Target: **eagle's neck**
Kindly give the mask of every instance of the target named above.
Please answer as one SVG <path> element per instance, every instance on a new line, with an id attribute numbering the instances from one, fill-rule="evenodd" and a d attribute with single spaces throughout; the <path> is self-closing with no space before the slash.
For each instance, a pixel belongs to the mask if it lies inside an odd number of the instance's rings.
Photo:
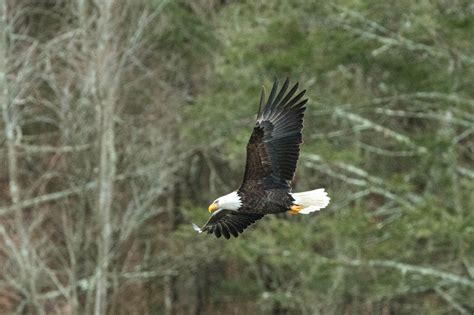
<path id="1" fill-rule="evenodd" d="M 242 206 L 242 202 L 240 197 L 236 190 L 235 191 L 230 193 L 219 198 L 218 199 L 219 208 L 223 209 L 232 210 L 237 210 Z"/>

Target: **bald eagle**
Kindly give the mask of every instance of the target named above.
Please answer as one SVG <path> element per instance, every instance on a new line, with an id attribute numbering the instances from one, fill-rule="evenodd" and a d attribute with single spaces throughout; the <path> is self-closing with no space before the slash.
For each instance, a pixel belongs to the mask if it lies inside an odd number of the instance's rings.
<path id="1" fill-rule="evenodd" d="M 265 94 L 262 88 L 256 124 L 248 142 L 246 164 L 243 181 L 239 189 L 218 198 L 209 206 L 208 211 L 212 214 L 207 223 L 201 229 L 193 222 L 193 229 L 200 233 L 207 231 L 210 234 L 214 233 L 219 238 L 222 234 L 227 240 L 232 236 L 237 237 L 246 228 L 267 214 L 274 214 L 286 212 L 290 214 L 308 214 L 326 207 L 329 203 L 330 199 L 323 188 L 299 193 L 292 193 L 291 186 L 298 160 L 302 139 L 303 117 L 308 99 L 302 99 L 306 91 L 297 92 L 298 88 L 298 82 L 288 91 L 289 81 L 288 78 L 278 92 L 278 81 L 275 80 L 269 96 L 262 110 Z"/>

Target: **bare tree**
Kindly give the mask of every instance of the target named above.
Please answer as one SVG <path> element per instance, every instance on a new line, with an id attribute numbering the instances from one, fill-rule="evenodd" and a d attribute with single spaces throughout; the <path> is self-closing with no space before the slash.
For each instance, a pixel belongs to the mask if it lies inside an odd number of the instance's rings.
<path id="1" fill-rule="evenodd" d="M 136 278 L 145 279 L 168 275 L 166 270 L 149 270 L 149 253 L 145 254 L 144 260 L 128 259 L 129 249 L 139 247 L 133 237 L 144 223 L 164 210 L 153 205 L 173 184 L 172 175 L 188 157 L 188 153 L 178 156 L 167 133 L 174 132 L 170 127 L 177 114 L 176 109 L 168 110 L 166 102 L 177 103 L 166 86 L 157 90 L 155 86 L 156 70 L 148 70 L 142 63 L 151 53 L 144 35 L 146 30 L 159 15 L 163 6 L 159 5 L 151 10 L 145 5 L 132 1 L 120 2 L 106 1 L 62 3 L 56 2 L 10 4 L 2 2 L 0 80 L 2 112 L 8 170 L 9 200 L 2 205 L 0 213 L 2 219 L 0 228 L 2 256 L 8 269 L 2 276 L 2 291 L 9 285 L 22 296 L 16 310 L 29 309 L 41 314 L 53 310 L 60 312 L 105 314 L 117 289 Z M 138 115 L 121 115 L 122 111 L 129 111 L 124 102 L 127 92 L 142 88 L 141 83 L 151 87 L 151 94 L 140 100 L 146 102 Z M 50 37 L 38 39 L 32 21 L 37 13 L 58 22 L 58 29 L 44 32 Z M 50 233 L 40 233 L 41 226 L 58 224 Z M 33 159 L 37 161 L 29 174 L 21 170 Z M 95 252 L 94 259 L 83 260 L 83 252 Z M 22 132 L 33 124 L 38 131 L 27 135 Z M 62 235 L 61 245 L 54 240 L 56 232 Z M 128 205 L 124 209 L 115 205 L 118 200 Z M 57 247 L 44 246 L 49 242 L 55 242 Z M 117 124 L 122 125 L 120 133 L 115 132 Z M 134 255 L 142 255 L 140 250 L 133 249 Z M 121 193 L 131 198 L 121 200 Z M 20 184 L 25 183 L 24 194 Z"/>

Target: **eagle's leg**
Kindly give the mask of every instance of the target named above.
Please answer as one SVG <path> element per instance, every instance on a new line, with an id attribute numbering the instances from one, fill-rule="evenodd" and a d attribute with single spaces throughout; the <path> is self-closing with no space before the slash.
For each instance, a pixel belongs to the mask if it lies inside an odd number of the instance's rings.
<path id="1" fill-rule="evenodd" d="M 291 215 L 295 215 L 297 214 L 301 211 L 302 207 L 300 205 L 294 204 L 290 207 L 290 210 L 286 212 L 289 212 L 287 213 Z"/>

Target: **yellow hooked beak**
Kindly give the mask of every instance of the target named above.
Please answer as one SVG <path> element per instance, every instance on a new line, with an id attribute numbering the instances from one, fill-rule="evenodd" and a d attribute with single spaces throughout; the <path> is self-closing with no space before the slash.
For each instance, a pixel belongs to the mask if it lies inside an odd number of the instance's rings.
<path id="1" fill-rule="evenodd" d="M 218 206 L 216 202 L 212 203 L 208 208 L 208 210 L 211 214 L 214 210 L 215 212 L 218 208 Z"/>

